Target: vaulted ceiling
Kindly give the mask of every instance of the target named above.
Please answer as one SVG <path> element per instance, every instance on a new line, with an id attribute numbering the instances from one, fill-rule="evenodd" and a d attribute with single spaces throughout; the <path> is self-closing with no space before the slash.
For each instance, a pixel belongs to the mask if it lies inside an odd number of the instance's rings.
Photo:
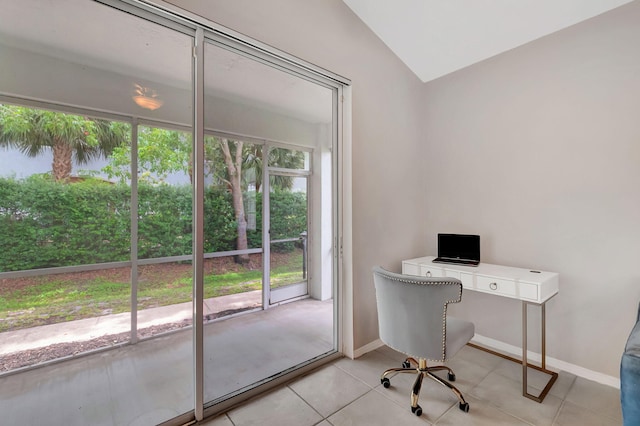
<path id="1" fill-rule="evenodd" d="M 365 23 L 424 83 L 463 68 L 618 7 L 633 0 L 393 0 L 343 0 Z"/>

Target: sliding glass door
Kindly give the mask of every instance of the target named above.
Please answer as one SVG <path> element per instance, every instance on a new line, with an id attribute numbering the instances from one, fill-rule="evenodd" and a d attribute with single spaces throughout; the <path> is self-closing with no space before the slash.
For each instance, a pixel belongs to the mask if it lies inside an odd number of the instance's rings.
<path id="1" fill-rule="evenodd" d="M 0 68 L 10 64 L 10 71 L 0 74 L 0 247 L 0 388 L 13 389 L 0 400 L 4 422 L 15 424 L 134 424 L 183 423 L 217 409 L 233 398 L 337 351 L 337 209 L 338 83 L 317 72 L 174 15 L 132 0 L 68 0 L 53 3 L 36 0 L 7 0 L 0 7 Z"/>
<path id="2" fill-rule="evenodd" d="M 192 149 L 192 55 L 195 30 L 157 16 L 150 20 L 89 0 L 46 2 L 35 0 L 7 0 L 0 5 L 0 148 L 0 245 L 5 256 L 0 256 L 0 318 L 13 320 L 0 322 L 0 389 L 9 390 L 0 400 L 3 424 L 155 424 L 194 409 L 192 314 L 192 194 L 188 164 Z"/>
<path id="3" fill-rule="evenodd" d="M 205 291 L 210 279 L 226 286 L 235 294 L 234 301 L 245 301 L 238 309 L 262 309 L 249 316 L 224 320 L 211 317 L 204 328 L 204 400 L 214 403 L 244 391 L 320 356 L 335 350 L 331 247 L 322 244 L 320 233 L 333 234 L 333 223 L 330 205 L 323 205 L 319 196 L 312 195 L 310 188 L 332 174 L 332 163 L 316 169 L 313 162 L 330 151 L 334 138 L 330 130 L 334 127 L 334 89 L 315 83 L 273 66 L 247 52 L 231 48 L 212 36 L 204 45 L 204 83 L 205 169 L 208 174 L 204 191 L 223 193 L 231 200 L 235 225 L 224 253 L 227 260 L 223 269 L 234 268 L 236 279 L 213 267 L 211 275 L 205 274 Z M 304 330 L 305 321 L 325 324 L 324 328 L 310 332 Z M 218 214 L 205 208 L 205 225 Z M 205 248 L 205 258 L 217 256 Z M 204 313 L 208 311 L 211 302 L 205 299 Z M 310 298 L 310 285 L 317 288 Z M 329 262 L 328 268 L 322 269 L 322 262 Z M 297 302 L 284 305 L 280 303 L 292 300 Z M 310 206 L 318 207 L 316 211 L 310 212 Z"/>

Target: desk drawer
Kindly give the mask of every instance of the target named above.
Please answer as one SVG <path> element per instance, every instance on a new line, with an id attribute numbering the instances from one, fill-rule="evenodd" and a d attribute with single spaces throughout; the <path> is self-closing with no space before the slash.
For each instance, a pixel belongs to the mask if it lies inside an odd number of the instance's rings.
<path id="1" fill-rule="evenodd" d="M 457 279 L 461 279 L 461 272 L 447 269 L 445 269 L 444 272 L 444 276 L 449 277 L 455 278 Z"/>
<path id="2" fill-rule="evenodd" d="M 420 265 L 420 276 L 433 277 L 443 277 L 445 276 L 444 271 L 442 268 L 434 267 L 430 265 Z"/>
<path id="3" fill-rule="evenodd" d="M 402 265 L 402 273 L 408 275 L 412 275 L 419 276 L 420 274 L 420 265 L 412 263 L 407 262 L 403 262 Z"/>
<path id="4" fill-rule="evenodd" d="M 538 292 L 538 285 L 531 283 L 519 282 L 519 297 L 523 299 L 527 299 L 536 301 L 539 299 Z"/>
<path id="5" fill-rule="evenodd" d="M 461 272 L 459 278 L 462 282 L 463 288 L 474 289 L 474 276 L 473 274 Z"/>
<path id="6" fill-rule="evenodd" d="M 516 285 L 514 281 L 509 280 L 490 277 L 481 276 L 477 276 L 476 287 L 477 290 L 482 291 L 489 293 L 494 293 L 502 295 L 511 296 L 516 296 Z"/>

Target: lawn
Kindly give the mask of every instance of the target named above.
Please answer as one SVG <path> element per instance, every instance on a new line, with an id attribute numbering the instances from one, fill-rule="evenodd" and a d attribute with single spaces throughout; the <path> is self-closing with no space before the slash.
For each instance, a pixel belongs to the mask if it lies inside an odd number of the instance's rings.
<path id="1" fill-rule="evenodd" d="M 0 332 L 130 311 L 130 268 L 115 269 L 14 279 L 3 279 L 0 283 Z M 186 262 L 166 264 L 139 266 L 138 289 L 138 310 L 192 301 L 192 266 Z M 204 297 L 209 298 L 261 289 L 262 283 L 261 255 L 252 255 L 249 263 L 242 265 L 234 263 L 229 257 L 205 260 Z M 300 249 L 288 254 L 272 253 L 272 288 L 302 281 L 302 254 Z"/>

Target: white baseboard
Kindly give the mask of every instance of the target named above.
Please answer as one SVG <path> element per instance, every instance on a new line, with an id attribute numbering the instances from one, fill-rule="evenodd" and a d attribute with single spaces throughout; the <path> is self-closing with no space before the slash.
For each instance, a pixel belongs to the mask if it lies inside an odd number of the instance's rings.
<path id="1" fill-rule="evenodd" d="M 620 379 L 612 376 L 607 375 L 554 358 L 547 355 L 546 359 L 546 363 L 548 367 L 573 374 L 580 377 L 606 385 L 619 389 L 620 387 Z M 522 355 L 522 348 L 480 335 L 476 334 L 472 340 L 472 342 L 488 348 L 520 358 Z M 538 363 L 541 361 L 541 354 L 529 351 L 527 351 L 527 358 Z"/>
<path id="2" fill-rule="evenodd" d="M 381 347 L 385 345 L 384 344 L 380 339 L 378 339 L 365 345 L 359 348 L 354 351 L 354 359 L 359 357 L 365 354 Z"/>
<path id="3" fill-rule="evenodd" d="M 589 380 L 616 388 L 620 389 L 620 378 L 607 375 L 557 359 L 547 356 L 546 361 L 547 366 L 557 370 L 564 371 Z M 480 335 L 476 334 L 472 340 L 472 342 L 484 347 L 519 358 L 522 356 L 522 348 Z M 359 348 L 354 351 L 354 358 L 357 358 L 384 345 L 380 338 L 370 343 Z M 541 359 L 541 354 L 529 351 L 527 351 L 527 358 L 532 361 L 539 363 Z"/>

